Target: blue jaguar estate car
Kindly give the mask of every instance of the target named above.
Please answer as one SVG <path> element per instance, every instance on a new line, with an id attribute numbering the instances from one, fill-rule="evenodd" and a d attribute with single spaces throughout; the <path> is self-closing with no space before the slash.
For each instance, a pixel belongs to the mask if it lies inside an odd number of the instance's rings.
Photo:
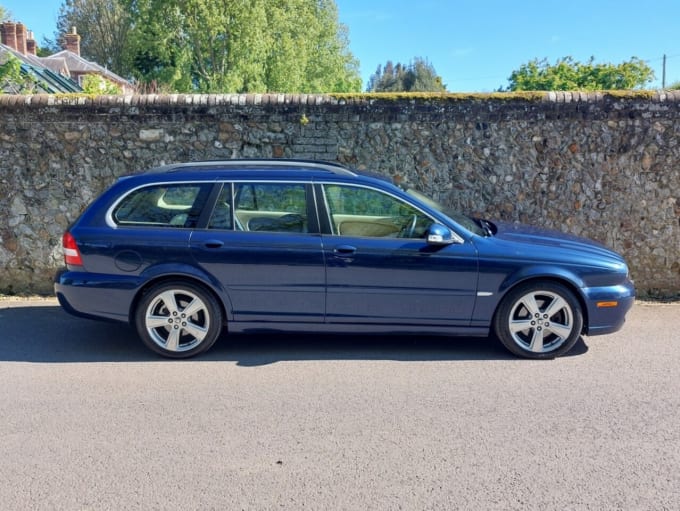
<path id="1" fill-rule="evenodd" d="M 174 358 L 192 357 L 209 349 L 223 332 L 268 331 L 435 334 L 473 336 L 496 335 L 512 354 L 532 358 L 551 358 L 567 353 L 582 335 L 608 334 L 621 328 L 636 293 L 623 257 L 595 242 L 552 231 L 473 218 L 448 210 L 414 190 L 401 189 L 385 178 L 367 174 L 333 163 L 298 160 L 234 160 L 173 164 L 119 179 L 87 208 L 62 236 L 66 267 L 55 276 L 55 292 L 63 309 L 78 316 L 127 322 L 134 326 L 144 344 L 159 354 Z"/>

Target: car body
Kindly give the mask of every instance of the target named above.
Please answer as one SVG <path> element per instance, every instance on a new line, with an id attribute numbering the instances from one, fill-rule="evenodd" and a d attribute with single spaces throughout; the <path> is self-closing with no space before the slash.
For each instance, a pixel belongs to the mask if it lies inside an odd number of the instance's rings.
<path id="1" fill-rule="evenodd" d="M 505 346 L 516 355 L 534 358 L 552 358 L 568 351 L 581 335 L 605 334 L 620 329 L 636 293 L 623 257 L 598 243 L 557 232 L 513 224 L 475 220 L 450 211 L 413 190 L 404 190 L 383 177 L 365 174 L 334 163 L 295 160 L 230 160 L 169 165 L 119 179 L 82 213 L 63 235 L 66 267 L 55 276 L 55 292 L 65 311 L 84 317 L 130 322 L 150 349 L 168 357 L 185 358 L 207 350 L 225 328 L 230 332 L 274 331 L 432 334 L 482 336 L 495 332 Z"/>

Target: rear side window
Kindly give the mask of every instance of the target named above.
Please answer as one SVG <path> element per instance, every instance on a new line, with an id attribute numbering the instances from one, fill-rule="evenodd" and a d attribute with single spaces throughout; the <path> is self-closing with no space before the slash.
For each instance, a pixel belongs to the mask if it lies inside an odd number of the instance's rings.
<path id="1" fill-rule="evenodd" d="M 306 210 L 306 189 L 304 184 L 288 183 L 241 183 L 236 185 L 236 209 L 245 210 L 267 212 L 282 212 L 298 214 L 305 214 Z"/>
<path id="2" fill-rule="evenodd" d="M 211 184 L 193 184 L 154 185 L 138 189 L 126 196 L 113 211 L 113 219 L 116 224 L 124 226 L 148 226 L 186 228 L 191 228 L 195 227 L 210 190 Z"/>
<path id="3" fill-rule="evenodd" d="M 237 183 L 234 187 L 234 209 L 233 216 L 236 229 L 247 231 L 285 232 L 308 232 L 308 225 L 307 210 L 308 206 L 307 195 L 307 185 L 300 183 Z"/>

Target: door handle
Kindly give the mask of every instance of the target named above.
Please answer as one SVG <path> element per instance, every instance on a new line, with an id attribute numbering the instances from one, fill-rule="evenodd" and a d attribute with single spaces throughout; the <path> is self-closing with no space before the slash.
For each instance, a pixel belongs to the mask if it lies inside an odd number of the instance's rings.
<path id="1" fill-rule="evenodd" d="M 349 257 L 353 256 L 356 252 L 356 247 L 348 245 L 342 245 L 335 247 L 333 251 L 336 256 L 343 257 Z"/>
<path id="2" fill-rule="evenodd" d="M 212 249 L 216 249 L 220 248 L 224 246 L 224 242 L 219 240 L 209 240 L 204 242 L 204 246 L 207 248 Z"/>

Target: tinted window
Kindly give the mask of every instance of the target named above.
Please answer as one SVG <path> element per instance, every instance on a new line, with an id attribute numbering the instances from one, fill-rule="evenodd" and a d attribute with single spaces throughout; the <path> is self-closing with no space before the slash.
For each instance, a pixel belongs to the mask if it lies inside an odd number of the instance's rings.
<path id="1" fill-rule="evenodd" d="M 307 199 L 306 186 L 301 183 L 239 183 L 234 185 L 234 223 L 237 229 L 250 231 L 287 232 L 308 232 L 307 215 Z"/>
<path id="2" fill-rule="evenodd" d="M 367 188 L 326 184 L 324 189 L 332 227 L 334 234 L 353 236 L 376 237 L 399 237 L 416 238 L 423 237 L 426 231 L 432 223 L 431 219 L 409 204 L 397 198 L 377 190 Z"/>
<path id="3" fill-rule="evenodd" d="M 194 227 L 197 221 L 210 189 L 211 184 L 179 184 L 177 185 L 155 185 L 135 190 L 123 199 L 113 212 L 113 220 L 120 225 L 142 225 L 172 227 Z"/>

